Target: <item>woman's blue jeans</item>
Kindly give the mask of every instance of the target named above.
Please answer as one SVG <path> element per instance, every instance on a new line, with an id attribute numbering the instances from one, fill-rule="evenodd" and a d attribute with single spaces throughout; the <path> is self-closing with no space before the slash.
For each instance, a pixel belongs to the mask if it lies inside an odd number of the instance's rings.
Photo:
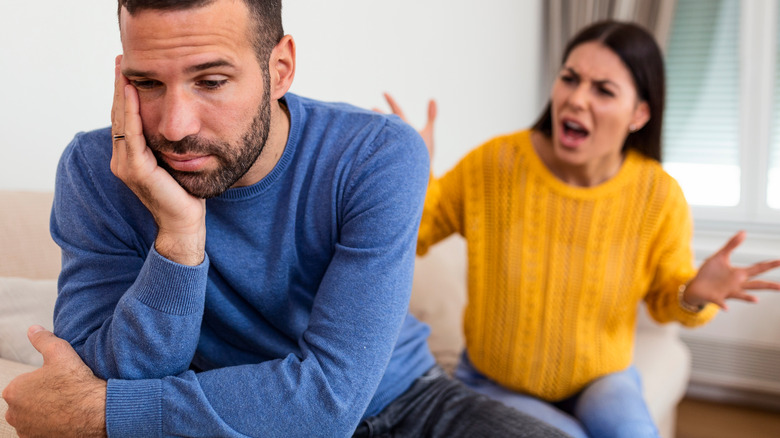
<path id="1" fill-rule="evenodd" d="M 634 365 L 623 371 L 600 377 L 589 384 L 583 391 L 563 401 L 552 403 L 534 397 L 509 390 L 492 381 L 475 369 L 464 352 L 455 373 L 456 378 L 472 389 L 556 427 L 576 438 L 587 437 L 609 438 L 614 437 L 658 437 L 658 432 L 648 410 L 642 394 L 640 377 Z"/>

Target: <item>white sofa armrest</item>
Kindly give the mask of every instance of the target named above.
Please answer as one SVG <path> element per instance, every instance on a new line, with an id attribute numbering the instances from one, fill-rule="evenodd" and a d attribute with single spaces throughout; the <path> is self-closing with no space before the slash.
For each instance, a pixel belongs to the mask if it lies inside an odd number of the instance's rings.
<path id="1" fill-rule="evenodd" d="M 650 412 L 657 425 L 661 436 L 665 438 L 670 438 L 675 436 L 677 406 L 685 394 L 690 377 L 691 359 L 689 348 L 679 339 L 679 325 L 675 323 L 661 325 L 656 323 L 649 318 L 643 304 L 638 319 L 635 343 L 634 362 L 642 379 L 645 398 Z"/>

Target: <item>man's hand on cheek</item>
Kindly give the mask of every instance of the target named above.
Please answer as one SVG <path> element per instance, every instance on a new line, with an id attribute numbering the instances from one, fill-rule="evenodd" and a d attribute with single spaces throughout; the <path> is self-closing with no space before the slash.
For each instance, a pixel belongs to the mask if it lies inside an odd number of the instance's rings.
<path id="1" fill-rule="evenodd" d="M 20 437 L 102 437 L 106 435 L 105 416 L 106 382 L 96 377 L 67 342 L 38 326 L 32 326 L 28 332 L 28 337 L 35 348 L 43 355 L 44 365 L 36 371 L 18 376 L 5 389 L 2 395 L 8 404 L 7 422 L 16 429 Z"/>
<path id="2" fill-rule="evenodd" d="M 122 55 L 116 57 L 115 76 L 115 90 L 112 112 L 113 155 L 111 161 L 111 170 L 119 178 L 135 193 L 152 214 L 158 227 L 158 234 L 155 244 L 156 250 L 165 257 L 180 264 L 197 265 L 203 261 L 205 252 L 205 200 L 194 197 L 185 191 L 166 170 L 158 166 L 156 158 L 146 143 L 143 131 L 138 92 L 121 72 Z"/>

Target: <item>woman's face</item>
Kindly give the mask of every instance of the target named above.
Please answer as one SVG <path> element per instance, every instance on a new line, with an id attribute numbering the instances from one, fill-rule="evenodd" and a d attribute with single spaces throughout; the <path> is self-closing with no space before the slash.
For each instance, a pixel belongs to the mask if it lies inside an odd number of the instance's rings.
<path id="1" fill-rule="evenodd" d="M 573 49 L 567 58 L 552 88 L 552 141 L 554 158 L 558 165 L 579 171 L 603 180 L 614 175 L 622 162 L 622 147 L 629 132 L 640 129 L 650 118 L 649 104 L 640 100 L 631 74 L 620 58 L 610 49 L 598 42 L 586 42 Z"/>

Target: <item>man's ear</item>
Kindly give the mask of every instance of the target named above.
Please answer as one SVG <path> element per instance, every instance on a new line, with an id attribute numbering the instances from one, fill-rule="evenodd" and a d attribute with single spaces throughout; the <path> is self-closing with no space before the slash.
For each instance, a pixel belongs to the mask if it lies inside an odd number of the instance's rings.
<path id="1" fill-rule="evenodd" d="M 274 48 L 271 53 L 269 60 L 269 69 L 271 88 L 271 100 L 277 100 L 284 96 L 291 86 L 295 75 L 295 61 L 296 50 L 295 43 L 291 35 L 285 35 Z"/>

